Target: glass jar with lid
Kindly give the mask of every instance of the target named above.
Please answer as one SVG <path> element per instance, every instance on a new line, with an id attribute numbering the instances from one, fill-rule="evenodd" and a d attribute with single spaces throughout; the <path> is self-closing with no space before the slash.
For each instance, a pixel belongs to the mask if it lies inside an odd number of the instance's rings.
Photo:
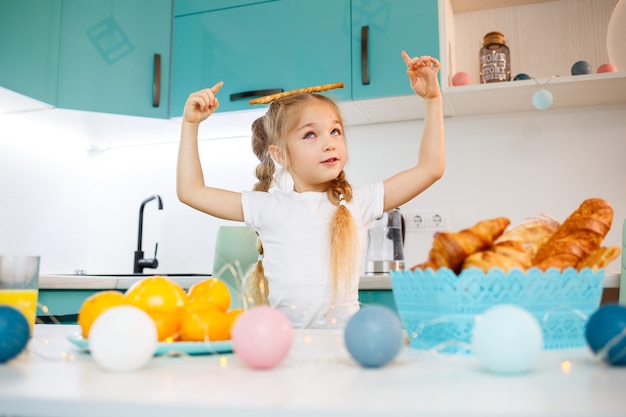
<path id="1" fill-rule="evenodd" d="M 511 77 L 510 62 L 510 52 L 505 40 L 504 35 L 500 32 L 494 31 L 486 34 L 483 39 L 483 45 L 480 51 L 479 61 L 480 67 L 480 83 L 488 83 L 504 81 L 510 81 Z"/>

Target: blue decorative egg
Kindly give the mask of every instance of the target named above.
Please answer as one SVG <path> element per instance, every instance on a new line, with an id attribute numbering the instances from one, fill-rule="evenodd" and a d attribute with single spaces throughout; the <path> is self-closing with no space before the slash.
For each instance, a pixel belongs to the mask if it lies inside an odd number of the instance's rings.
<path id="1" fill-rule="evenodd" d="M 526 80 L 530 79 L 530 76 L 528 74 L 524 73 L 519 73 L 514 77 L 514 81 L 517 80 Z"/>
<path id="2" fill-rule="evenodd" d="M 622 366 L 626 365 L 626 306 L 615 304 L 608 304 L 601 307 L 589 317 L 586 326 L 585 335 L 588 345 L 595 354 L 599 354 L 602 359 L 609 364 Z"/>
<path id="3" fill-rule="evenodd" d="M 574 63 L 571 69 L 571 74 L 574 75 L 578 75 L 589 74 L 593 73 L 591 65 L 586 61 L 581 60 Z"/>
<path id="4" fill-rule="evenodd" d="M 30 337 L 30 326 L 25 316 L 18 310 L 7 305 L 0 305 L 0 363 L 4 363 L 9 361 L 17 356 L 23 351 L 27 344 Z"/>
<path id="5" fill-rule="evenodd" d="M 381 305 L 369 305 L 363 307 L 351 317 L 345 328 L 344 339 L 346 348 L 355 361 L 365 367 L 381 367 L 393 360 L 399 352 L 403 344 L 404 336 L 401 323 L 397 315 L 390 309 Z"/>

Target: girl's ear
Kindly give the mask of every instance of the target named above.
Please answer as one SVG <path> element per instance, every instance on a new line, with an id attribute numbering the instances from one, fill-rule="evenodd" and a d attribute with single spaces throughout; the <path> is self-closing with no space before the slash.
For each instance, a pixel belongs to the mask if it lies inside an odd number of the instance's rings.
<path id="1" fill-rule="evenodd" d="M 278 146 L 274 145 L 270 145 L 268 149 L 272 159 L 282 166 L 284 166 L 284 159 L 283 155 Z"/>

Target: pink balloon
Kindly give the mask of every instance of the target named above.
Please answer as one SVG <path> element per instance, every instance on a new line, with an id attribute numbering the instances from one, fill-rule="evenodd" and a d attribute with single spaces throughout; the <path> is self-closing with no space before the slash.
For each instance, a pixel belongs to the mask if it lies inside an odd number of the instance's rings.
<path id="1" fill-rule="evenodd" d="M 617 72 L 617 67 L 614 65 L 610 63 L 607 63 L 603 64 L 598 67 L 596 72 L 598 73 L 613 72 Z"/>
<path id="2" fill-rule="evenodd" d="M 293 330 L 290 320 L 281 312 L 268 306 L 256 306 L 241 314 L 235 322 L 232 332 L 232 342 L 234 351 L 246 365 L 256 369 L 270 369 L 279 364 L 287 355 L 292 345 L 293 339 Z"/>

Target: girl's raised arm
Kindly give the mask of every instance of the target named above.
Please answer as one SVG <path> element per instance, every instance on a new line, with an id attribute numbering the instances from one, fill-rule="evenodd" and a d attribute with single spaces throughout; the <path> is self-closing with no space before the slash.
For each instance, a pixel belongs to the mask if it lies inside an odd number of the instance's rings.
<path id="1" fill-rule="evenodd" d="M 243 212 L 240 193 L 206 186 L 198 151 L 198 130 L 200 123 L 208 118 L 219 106 L 219 101 L 215 95 L 221 88 L 224 83 L 220 81 L 212 87 L 191 94 L 185 105 L 182 123 L 177 165 L 177 176 L 176 187 L 179 200 L 189 206 L 213 216 L 228 220 L 243 221 Z"/>
<path id="2" fill-rule="evenodd" d="M 407 66 L 407 72 L 412 89 L 425 100 L 426 110 L 423 133 L 419 150 L 417 164 L 413 167 L 399 173 L 384 181 L 385 196 L 384 201 L 384 210 L 389 210 L 406 203 L 425 190 L 442 177 L 445 167 L 445 138 L 443 118 L 442 97 L 437 77 L 440 66 L 438 59 L 427 56 L 410 58 L 406 52 L 402 51 L 402 56 Z"/>

